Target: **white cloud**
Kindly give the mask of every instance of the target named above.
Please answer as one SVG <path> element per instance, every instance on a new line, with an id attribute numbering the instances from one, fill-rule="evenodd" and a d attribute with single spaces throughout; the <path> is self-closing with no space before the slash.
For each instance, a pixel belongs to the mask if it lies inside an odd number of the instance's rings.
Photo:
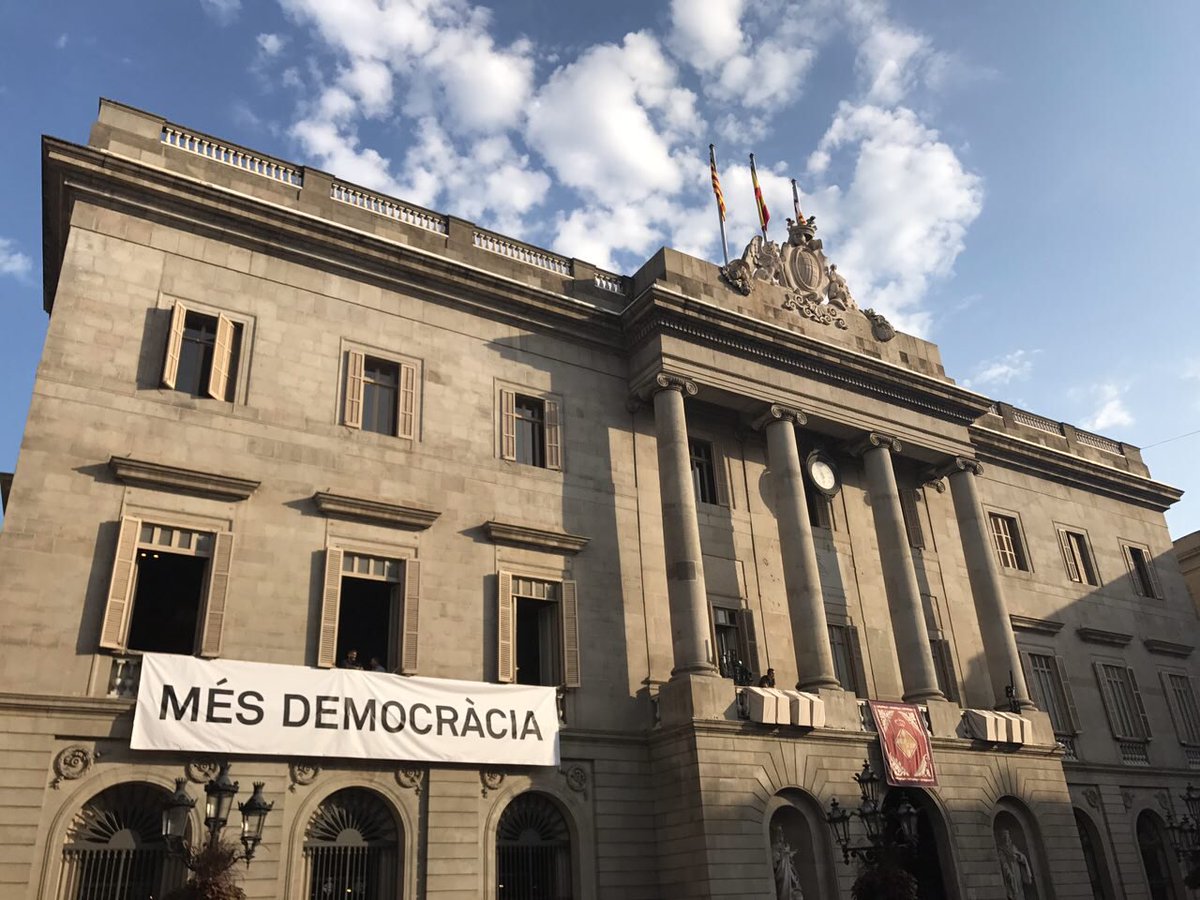
<path id="1" fill-rule="evenodd" d="M 238 16 L 241 10 L 241 0 L 200 0 L 201 6 L 205 13 L 215 20 L 219 25 L 226 26 L 231 24 Z"/>
<path id="2" fill-rule="evenodd" d="M 1124 397 L 1127 388 L 1111 382 L 1095 385 L 1091 392 L 1096 402 L 1093 412 L 1083 420 L 1082 425 L 1085 429 L 1103 433 L 1108 429 L 1131 426 L 1134 422 L 1134 417 L 1125 404 Z"/>
<path id="3" fill-rule="evenodd" d="M 262 33 L 257 36 L 256 40 L 261 52 L 266 56 L 270 57 L 278 55 L 282 50 L 287 42 L 286 38 L 278 34 L 270 33 Z"/>
<path id="4" fill-rule="evenodd" d="M 15 243 L 11 239 L 0 238 L 0 274 L 21 277 L 28 275 L 32 269 L 32 261 L 29 256 L 17 250 Z"/>
<path id="5" fill-rule="evenodd" d="M 1026 379 L 1030 376 L 1033 366 L 1033 357 L 1038 351 L 1019 349 L 1002 356 L 980 363 L 971 377 L 963 381 L 963 386 L 973 390 L 990 387 L 1005 386 L 1017 381 Z"/>
<path id="6" fill-rule="evenodd" d="M 65 49 L 69 41 L 69 34 L 64 32 L 56 39 L 55 44 L 56 49 L 61 50 Z"/>

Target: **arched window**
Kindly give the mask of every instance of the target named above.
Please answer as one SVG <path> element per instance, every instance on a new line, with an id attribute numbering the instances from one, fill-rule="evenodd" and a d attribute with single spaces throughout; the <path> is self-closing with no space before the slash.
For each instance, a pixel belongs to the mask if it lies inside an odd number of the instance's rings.
<path id="1" fill-rule="evenodd" d="M 1151 900 L 1180 900 L 1175 883 L 1176 879 L 1174 864 L 1161 820 L 1151 811 L 1143 811 L 1139 816 L 1137 822 L 1137 835 L 1139 847 L 1146 875 Z"/>
<path id="2" fill-rule="evenodd" d="M 184 883 L 187 872 L 180 861 L 169 857 L 161 834 L 162 810 L 169 792 L 146 783 L 125 783 L 108 788 L 89 800 L 76 816 L 69 827 L 63 853 L 63 866 L 59 896 L 63 900 L 151 900 Z"/>
<path id="3" fill-rule="evenodd" d="M 333 793 L 322 802 L 310 820 L 305 836 L 304 853 L 308 870 L 309 898 L 314 900 L 393 900 L 399 893 L 399 833 L 394 816 L 384 801 L 372 791 L 361 788 L 346 788 Z"/>
<path id="4" fill-rule="evenodd" d="M 565 818 L 554 801 L 542 794 L 531 792 L 517 796 L 502 813 L 497 827 L 497 900 L 573 900 L 572 858 L 570 833 Z"/>
<path id="5" fill-rule="evenodd" d="M 1074 814 L 1093 896 L 1097 900 L 1112 900 L 1113 892 L 1100 836 L 1095 825 L 1086 814 L 1079 809 L 1075 809 Z"/>

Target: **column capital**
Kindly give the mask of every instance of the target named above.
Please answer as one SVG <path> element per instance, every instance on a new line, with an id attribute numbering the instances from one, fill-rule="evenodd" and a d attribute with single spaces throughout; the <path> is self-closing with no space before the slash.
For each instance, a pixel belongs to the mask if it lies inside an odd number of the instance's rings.
<path id="1" fill-rule="evenodd" d="M 757 432 L 778 421 L 787 421 L 795 425 L 802 426 L 807 423 L 807 416 L 801 409 L 780 404 L 771 404 L 768 408 L 751 421 L 751 427 Z"/>
<path id="2" fill-rule="evenodd" d="M 882 448 L 889 450 L 893 455 L 901 452 L 901 443 L 892 436 L 877 432 L 869 432 L 848 448 L 851 455 L 860 456 L 873 449 Z"/>
<path id="3" fill-rule="evenodd" d="M 664 390 L 678 391 L 686 396 L 695 396 L 698 392 L 698 385 L 690 379 L 677 375 L 665 372 L 659 372 L 654 378 L 648 389 L 648 395 L 652 396 Z"/>
<path id="4" fill-rule="evenodd" d="M 940 465 L 932 467 L 924 471 L 922 478 L 926 484 L 934 483 L 940 485 L 943 478 L 966 472 L 975 475 L 981 475 L 984 467 L 976 459 L 958 456 L 953 458 L 949 461 Z M 945 488 L 938 487 L 939 492 Z"/>

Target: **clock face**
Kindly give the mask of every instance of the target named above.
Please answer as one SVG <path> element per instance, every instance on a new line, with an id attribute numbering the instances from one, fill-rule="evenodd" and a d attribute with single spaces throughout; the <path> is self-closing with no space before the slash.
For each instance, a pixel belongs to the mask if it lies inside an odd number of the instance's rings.
<path id="1" fill-rule="evenodd" d="M 838 474 L 832 463 L 820 456 L 813 456 L 808 463 L 808 474 L 813 484 L 821 491 L 831 495 L 838 490 Z"/>

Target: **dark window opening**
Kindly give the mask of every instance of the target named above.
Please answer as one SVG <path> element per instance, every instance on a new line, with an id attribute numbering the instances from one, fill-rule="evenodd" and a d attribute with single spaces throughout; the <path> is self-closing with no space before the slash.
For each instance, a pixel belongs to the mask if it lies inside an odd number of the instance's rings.
<path id="1" fill-rule="evenodd" d="M 946 699 L 952 702 L 958 702 L 959 699 L 951 646 L 948 640 L 940 638 L 935 638 L 930 641 L 931 652 L 935 666 L 935 670 L 938 687 L 942 692 Z"/>
<path id="2" fill-rule="evenodd" d="M 722 677 L 733 679 L 740 684 L 744 681 L 741 670 L 746 668 L 748 661 L 740 659 L 739 631 L 734 610 L 722 607 L 713 607 L 713 612 L 719 670 Z"/>
<path id="3" fill-rule="evenodd" d="M 545 404 L 543 400 L 522 395 L 516 395 L 514 404 L 515 422 L 516 461 L 523 464 L 546 468 L 545 441 Z"/>
<path id="4" fill-rule="evenodd" d="M 362 426 L 363 430 L 394 436 L 397 432 L 397 408 L 399 377 L 399 364 L 370 357 L 366 357 L 364 364 Z"/>
<path id="5" fill-rule="evenodd" d="M 553 602 L 516 597 L 516 681 L 521 684 L 551 686 L 561 684 L 558 654 L 558 604 Z"/>
<path id="6" fill-rule="evenodd" d="M 1139 596 L 1150 598 L 1155 598 L 1157 594 L 1154 577 L 1150 568 L 1150 562 L 1145 551 L 1135 547 L 1129 547 L 1128 551 L 1132 565 L 1132 570 L 1135 583 L 1135 588 Z"/>
<path id="7" fill-rule="evenodd" d="M 860 697 L 865 697 L 865 685 L 859 675 L 859 667 L 856 663 L 856 658 L 860 651 L 857 642 L 857 629 L 847 625 L 828 625 L 828 631 L 836 676 L 843 689 Z"/>
<path id="8" fill-rule="evenodd" d="M 688 443 L 694 489 L 697 502 L 712 504 L 718 504 L 718 496 L 713 445 L 709 442 L 696 439 L 689 439 Z"/>
<path id="9" fill-rule="evenodd" d="M 831 530 L 833 526 L 831 499 L 813 487 L 809 487 L 805 494 L 809 519 L 811 526 Z"/>
<path id="10" fill-rule="evenodd" d="M 355 651 L 355 666 L 368 670 L 372 668 L 371 660 L 375 658 L 384 669 L 391 672 L 399 665 L 394 652 L 395 644 L 391 637 L 395 631 L 396 613 L 396 585 L 390 582 L 349 577 L 343 577 L 338 619 L 336 658 L 339 666 L 345 664 L 351 651 Z"/>
<path id="11" fill-rule="evenodd" d="M 136 577 L 128 643 L 130 650 L 183 654 L 189 655 L 195 652 L 197 628 L 208 562 L 207 558 L 144 549 L 138 551 Z"/>

